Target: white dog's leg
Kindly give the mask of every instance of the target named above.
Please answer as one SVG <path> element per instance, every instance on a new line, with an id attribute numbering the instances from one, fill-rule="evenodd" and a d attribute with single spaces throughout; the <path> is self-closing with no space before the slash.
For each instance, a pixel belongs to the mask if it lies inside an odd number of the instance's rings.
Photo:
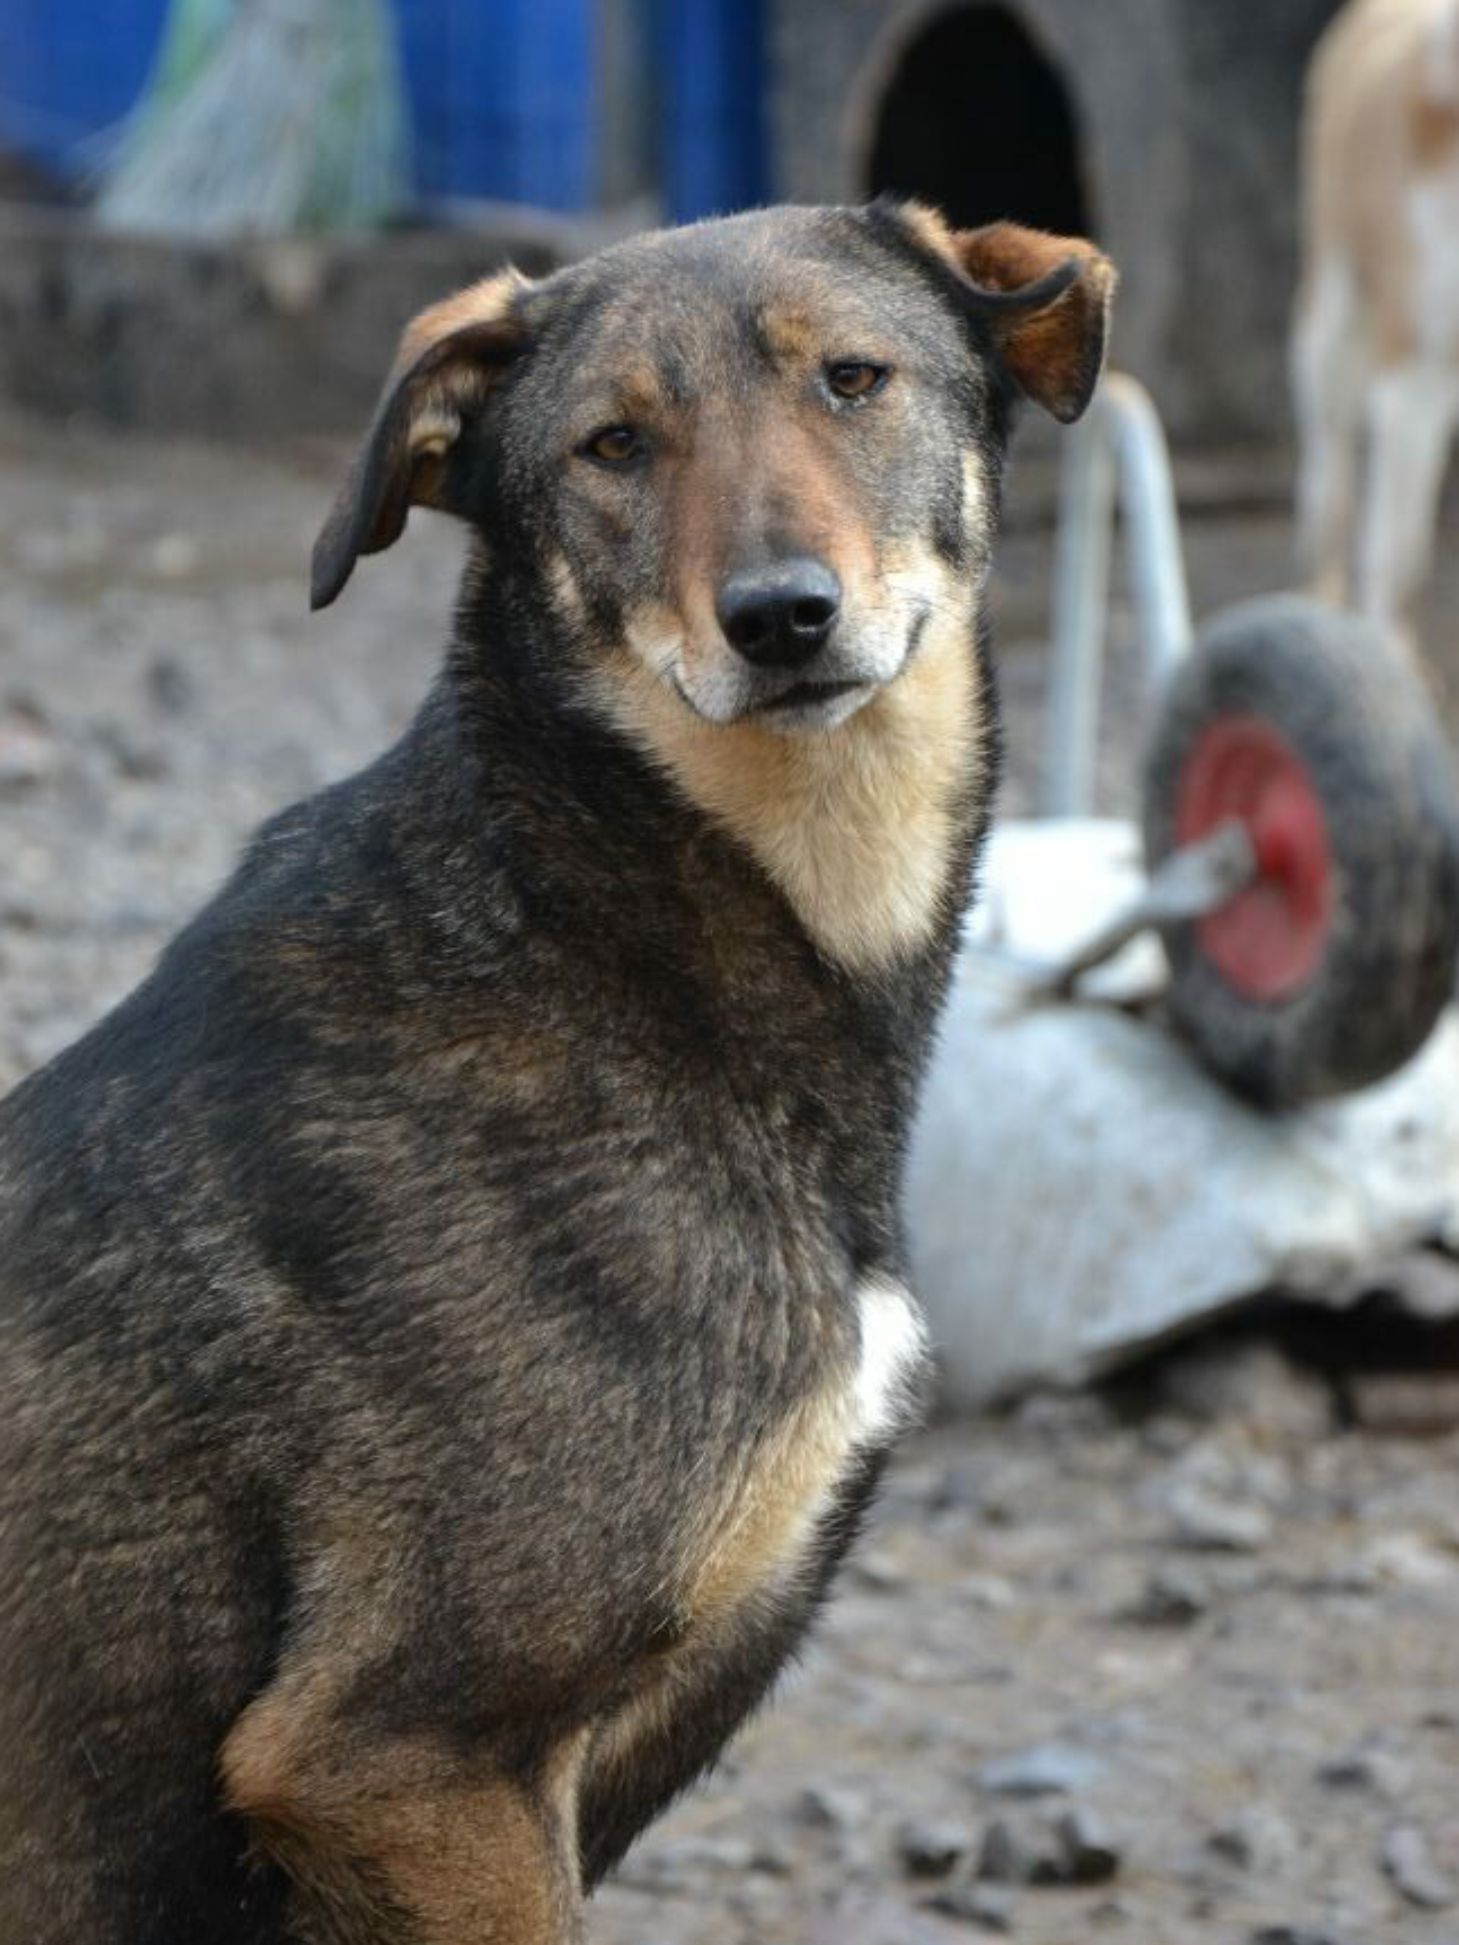
<path id="1" fill-rule="evenodd" d="M 1330 257 L 1309 274 L 1299 304 L 1291 348 L 1292 379 L 1299 450 L 1297 493 L 1298 552 L 1303 574 L 1315 595 L 1340 606 L 1349 598 L 1355 494 L 1366 360 L 1347 265 Z"/>
<path id="2" fill-rule="evenodd" d="M 1416 361 L 1391 367 L 1375 376 L 1368 397 L 1368 463 L 1358 549 L 1358 607 L 1377 622 L 1412 641 L 1413 607 L 1429 571 L 1441 487 L 1459 400 L 1459 389 L 1452 369 Z"/>

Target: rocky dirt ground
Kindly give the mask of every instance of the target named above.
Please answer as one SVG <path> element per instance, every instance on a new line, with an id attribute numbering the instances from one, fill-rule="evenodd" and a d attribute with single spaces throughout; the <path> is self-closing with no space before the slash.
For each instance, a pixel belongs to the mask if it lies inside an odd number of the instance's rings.
<path id="1" fill-rule="evenodd" d="M 1277 1334 L 1264 1323 L 1176 1354 L 1108 1393 L 1030 1399 L 1013 1415 L 933 1426 L 903 1452 L 867 1541 L 807 1659 L 713 1781 L 664 1820 L 598 1901 L 594 1935 L 605 1945 L 917 1945 L 1004 1931 L 1033 1945 L 1106 1937 L 1149 1945 L 1459 1945 L 1459 1411 L 1444 1345 L 1407 1333 Z M 276 806 L 356 764 L 402 725 L 432 669 L 450 605 L 456 538 L 427 518 L 325 618 L 306 615 L 303 566 L 337 454 L 244 455 L 8 422 L 0 434 L 0 1091 L 45 1058 L 137 980 L 170 930 L 219 880 L 247 829 Z M 1011 755 L 1004 808 L 1026 808 L 1036 784 L 1048 543 L 1030 495 L 1007 541 L 998 593 Z M 1281 584 L 1288 572 L 1281 478 L 1246 473 L 1237 508 L 1196 470 L 1192 495 L 1227 503 L 1188 527 L 1198 607 Z M 1115 653 L 1101 767 L 1106 802 L 1127 807 L 1143 710 L 1137 664 L 1124 641 Z M 1375 1341 L 1411 1374 L 1376 1388 L 1364 1371 Z M 1430 618 L 1459 611 L 1459 568 L 1446 559 Z M 1438 667 L 1442 708 L 1454 720 L 1447 669 Z"/>

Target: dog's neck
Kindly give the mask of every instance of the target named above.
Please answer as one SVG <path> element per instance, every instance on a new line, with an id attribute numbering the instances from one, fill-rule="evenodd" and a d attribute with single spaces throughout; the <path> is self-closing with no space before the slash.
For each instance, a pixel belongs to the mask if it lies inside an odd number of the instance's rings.
<path id="1" fill-rule="evenodd" d="M 722 727 L 703 723 L 639 662 L 604 677 L 597 689 L 604 712 L 682 797 L 751 853 L 825 957 L 855 974 L 881 973 L 922 952 L 957 916 L 966 892 L 959 865 L 966 853 L 966 828 L 988 786 L 987 720 L 971 623 L 938 619 L 927 629 L 915 662 L 899 679 L 838 728 L 805 735 L 783 735 L 752 722 Z"/>
<path id="2" fill-rule="evenodd" d="M 785 736 L 752 722 L 722 727 L 704 723 L 626 651 L 615 667 L 584 672 L 565 643 L 540 653 L 550 627 L 473 570 L 467 582 L 454 665 L 457 686 L 467 697 L 488 698 L 492 741 L 550 742 L 561 755 L 565 783 L 609 846 L 630 843 L 621 791 L 648 766 L 648 787 L 728 837 L 756 863 L 824 958 L 843 972 L 879 978 L 920 957 L 954 931 L 968 893 L 969 862 L 993 783 L 992 725 L 974 616 L 937 616 L 927 628 L 913 665 L 845 723 L 825 732 Z M 605 791 L 604 739 L 624 756 L 616 786 Z M 528 633 L 537 652 L 502 655 L 499 642 Z"/>

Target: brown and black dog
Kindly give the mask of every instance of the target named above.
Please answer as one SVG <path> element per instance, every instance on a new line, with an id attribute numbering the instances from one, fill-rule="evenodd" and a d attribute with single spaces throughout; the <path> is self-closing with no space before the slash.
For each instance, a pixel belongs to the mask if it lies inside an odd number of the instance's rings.
<path id="1" fill-rule="evenodd" d="M 822 1597 L 921 1366 L 922 1334 L 902 1283 L 898 1171 L 990 794 L 994 749 L 981 613 L 1010 408 L 1021 394 L 1073 419 L 1099 373 L 1112 272 L 1091 246 L 1003 226 L 957 235 L 919 208 L 768 211 L 631 241 L 536 284 L 503 275 L 428 311 L 408 331 L 372 431 L 315 553 L 317 606 L 423 502 L 459 514 L 473 532 L 456 629 L 442 675 L 405 739 L 360 775 L 279 816 L 138 992 L 0 1109 L 0 1945 L 562 1945 L 581 1937 L 582 1896 L 760 1700 Z"/>

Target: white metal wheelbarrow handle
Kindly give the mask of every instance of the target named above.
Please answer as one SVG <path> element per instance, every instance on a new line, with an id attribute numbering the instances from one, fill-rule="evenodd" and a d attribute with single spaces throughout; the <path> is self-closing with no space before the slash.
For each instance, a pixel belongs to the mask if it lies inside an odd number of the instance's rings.
<path id="1" fill-rule="evenodd" d="M 1092 813 L 1099 700 L 1104 653 L 1116 493 L 1124 521 L 1130 587 L 1152 693 L 1162 688 L 1193 641 L 1190 605 L 1167 442 L 1156 408 L 1143 386 L 1125 373 L 1105 375 L 1082 423 L 1069 434 L 1062 473 L 1053 608 L 1053 642 L 1043 802 L 1045 814 L 1069 816 Z"/>

